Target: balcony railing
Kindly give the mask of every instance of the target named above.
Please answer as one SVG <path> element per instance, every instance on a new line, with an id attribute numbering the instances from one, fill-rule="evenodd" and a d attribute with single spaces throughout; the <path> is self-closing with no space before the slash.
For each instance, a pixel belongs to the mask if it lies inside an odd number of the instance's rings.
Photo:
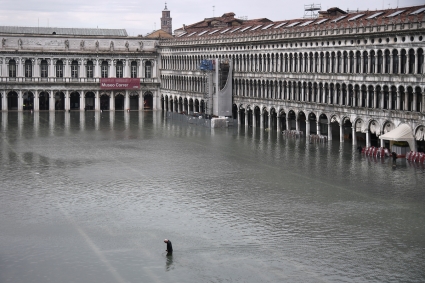
<path id="1" fill-rule="evenodd" d="M 15 83 L 100 83 L 100 78 L 72 78 L 68 77 L 64 78 L 48 77 L 30 77 L 32 78 L 24 77 L 0 77 L 0 82 L 3 83 L 8 83 L 6 82 Z M 159 82 L 158 78 L 140 78 L 140 83 L 159 83 Z"/>

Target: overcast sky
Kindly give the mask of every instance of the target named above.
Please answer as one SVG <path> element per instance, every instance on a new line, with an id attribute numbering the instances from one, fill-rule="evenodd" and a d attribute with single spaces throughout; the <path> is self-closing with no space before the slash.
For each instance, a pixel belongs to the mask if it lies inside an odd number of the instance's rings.
<path id="1" fill-rule="evenodd" d="M 145 35 L 155 29 L 159 29 L 161 13 L 165 5 L 165 1 L 139 0 L 66 0 L 0 0 L 0 25 L 9 26 L 33 26 L 93 28 L 125 28 L 130 36 L 141 34 Z M 314 3 L 307 0 L 302 1 L 292 0 L 168 0 L 167 5 L 173 19 L 173 30 L 179 28 L 184 24 L 188 25 L 212 16 L 219 16 L 227 12 L 234 12 L 237 17 L 247 17 L 248 19 L 265 18 L 275 21 L 288 19 L 301 18 L 304 14 L 304 5 Z M 338 7 L 344 10 L 350 9 L 371 10 L 393 8 L 398 7 L 420 5 L 424 4 L 424 0 L 322 0 L 314 0 L 321 3 L 322 10 L 332 7 Z"/>

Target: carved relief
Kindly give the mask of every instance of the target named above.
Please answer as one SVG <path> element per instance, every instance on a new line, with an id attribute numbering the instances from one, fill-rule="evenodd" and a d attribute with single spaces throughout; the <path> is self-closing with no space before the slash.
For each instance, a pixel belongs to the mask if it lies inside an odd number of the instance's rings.
<path id="1" fill-rule="evenodd" d="M 19 37 L 18 42 L 18 46 L 21 50 L 22 46 L 22 41 Z"/>
<path id="2" fill-rule="evenodd" d="M 126 41 L 125 46 L 127 51 L 129 51 L 129 43 L 130 42 Z"/>
<path id="3" fill-rule="evenodd" d="M 2 40 L 2 47 L 5 47 L 6 41 L 6 40 L 4 37 Z"/>
<path id="4" fill-rule="evenodd" d="M 114 51 L 114 43 L 112 40 L 110 43 L 110 51 Z"/>

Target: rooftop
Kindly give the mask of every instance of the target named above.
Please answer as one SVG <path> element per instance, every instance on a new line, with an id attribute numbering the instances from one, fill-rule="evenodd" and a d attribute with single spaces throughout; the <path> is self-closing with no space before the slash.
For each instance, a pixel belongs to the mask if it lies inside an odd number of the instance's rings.
<path id="1" fill-rule="evenodd" d="M 221 17 L 207 18 L 202 21 L 175 30 L 176 40 L 184 40 L 188 37 L 202 39 L 208 37 L 225 37 L 230 36 L 263 34 L 273 32 L 282 32 L 286 29 L 301 31 L 316 29 L 331 29 L 344 27 L 348 28 L 361 26 L 374 25 L 390 24 L 401 21 L 406 22 L 416 22 L 425 17 L 425 5 L 420 6 L 404 7 L 391 9 L 368 11 L 345 11 L 336 7 L 331 8 L 325 11 L 319 11 L 319 18 L 311 19 L 302 18 L 279 21 L 272 21 L 266 18 L 247 20 L 238 19 L 233 12 L 223 14 Z"/>

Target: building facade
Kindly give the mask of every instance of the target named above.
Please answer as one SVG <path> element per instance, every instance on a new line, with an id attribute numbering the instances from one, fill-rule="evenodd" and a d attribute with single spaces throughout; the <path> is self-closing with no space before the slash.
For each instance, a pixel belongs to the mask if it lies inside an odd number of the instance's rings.
<path id="1" fill-rule="evenodd" d="M 234 66 L 233 77 L 233 117 L 242 125 L 272 129 L 302 132 L 308 135 L 325 135 L 328 139 L 337 138 L 342 141 L 349 139 L 354 143 L 363 138 L 367 145 L 384 145 L 377 137 L 391 130 L 403 123 L 407 123 L 411 128 L 419 147 L 423 147 L 425 128 L 425 87 L 424 64 L 425 6 L 418 6 L 386 10 L 349 13 L 336 8 L 321 12 L 318 19 L 298 19 L 274 22 L 267 19 L 241 20 L 234 17 L 235 13 L 228 13 L 220 17 L 211 18 L 176 30 L 174 39 L 160 42 L 159 54 L 161 66 L 161 94 L 164 102 L 162 107 L 169 111 L 203 112 L 206 77 L 198 68 L 199 62 L 204 59 L 215 58 L 232 61 Z"/>
<path id="2" fill-rule="evenodd" d="M 155 109 L 160 101 L 158 90 L 159 85 L 156 41 L 152 40 L 127 36 L 126 30 L 80 29 L 5 27 L 0 27 L 1 44 L 0 49 L 0 110 L 7 110 L 99 110 L 141 110 L 145 108 Z M 100 78 L 140 78 L 140 88 L 133 90 L 112 90 L 102 89 L 100 85 Z"/>
<path id="3" fill-rule="evenodd" d="M 174 37 L 167 39 L 156 35 L 151 38 L 129 37 L 125 30 L 35 28 L 0 27 L 0 109 L 4 111 L 13 110 L 137 110 L 148 109 L 190 113 L 205 112 L 208 74 L 199 69 L 201 60 L 215 59 L 219 62 L 231 62 L 232 70 L 233 118 L 241 125 L 320 136 L 342 141 L 364 139 L 367 145 L 384 145 L 377 137 L 403 124 L 409 124 L 419 147 L 425 147 L 425 70 L 424 63 L 425 5 L 384 10 L 347 12 L 335 7 L 321 12 L 319 18 L 272 21 L 266 18 L 244 20 L 236 18 L 234 13 L 227 13 L 219 17 L 208 18 L 174 31 Z M 100 88 L 101 78 L 140 78 L 140 90 L 110 90 Z M 171 29 L 170 11 L 165 6 L 161 20 L 161 29 Z M 212 88 L 221 88 L 226 86 L 213 84 Z"/>

